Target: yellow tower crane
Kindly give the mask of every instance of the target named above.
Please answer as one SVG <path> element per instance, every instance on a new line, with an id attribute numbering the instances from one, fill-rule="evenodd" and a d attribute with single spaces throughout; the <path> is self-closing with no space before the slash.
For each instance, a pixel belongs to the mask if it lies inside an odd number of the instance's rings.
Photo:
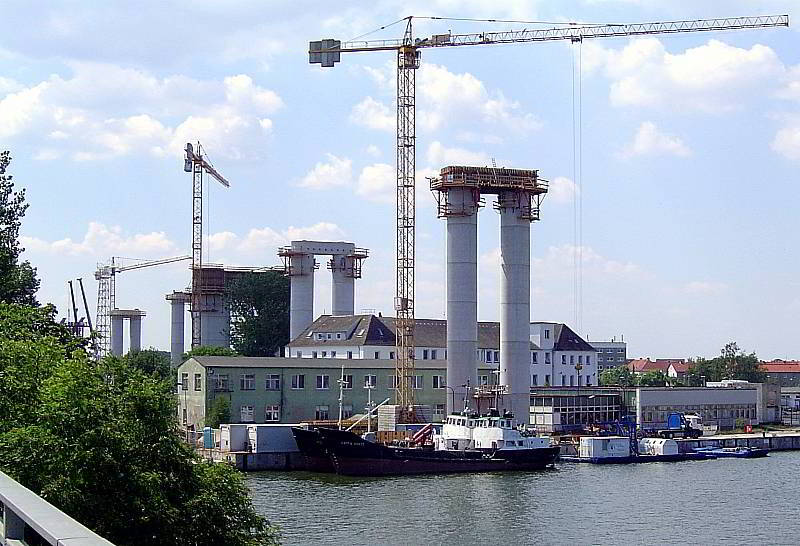
<path id="1" fill-rule="evenodd" d="M 414 39 L 412 29 L 413 16 L 405 17 L 406 25 L 403 37 L 398 39 L 342 42 L 333 38 L 309 42 L 309 63 L 332 68 L 340 59 L 341 53 L 384 51 L 394 51 L 397 59 L 396 204 L 396 288 L 394 303 L 396 315 L 396 404 L 409 409 L 413 404 L 413 392 L 410 381 L 414 371 L 414 316 L 415 166 L 415 71 L 420 65 L 420 49 L 431 48 L 568 40 L 574 43 L 587 39 L 761 28 L 789 26 L 788 15 L 759 16 L 654 22 L 646 23 L 581 25 L 569 22 L 559 27 L 459 34 L 449 33 Z M 438 17 L 415 17 L 419 19 L 447 19 Z"/>

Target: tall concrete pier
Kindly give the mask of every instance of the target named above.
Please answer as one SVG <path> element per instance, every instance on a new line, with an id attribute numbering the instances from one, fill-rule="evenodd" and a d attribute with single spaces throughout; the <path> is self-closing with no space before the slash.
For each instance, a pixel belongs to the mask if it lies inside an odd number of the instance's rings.
<path id="1" fill-rule="evenodd" d="M 191 301 L 191 294 L 180 291 L 175 291 L 170 294 L 166 295 L 166 300 L 170 302 L 171 306 L 171 333 L 170 356 L 171 362 L 173 366 L 177 366 L 181 364 L 181 359 L 185 349 L 185 338 L 184 340 L 186 304 Z"/>
<path id="2" fill-rule="evenodd" d="M 368 257 L 368 250 L 357 247 L 351 242 L 292 241 L 290 246 L 280 248 L 278 254 L 284 261 L 284 271 L 290 278 L 290 340 L 294 340 L 314 319 L 313 303 L 314 299 L 314 274 L 318 266 L 314 256 L 321 255 L 332 256 L 328 263 L 332 278 L 332 315 L 353 315 L 355 307 L 355 279 L 360 278 L 362 261 Z"/>
<path id="3" fill-rule="evenodd" d="M 500 313 L 500 351 L 499 384 L 502 394 L 500 409 L 513 411 L 516 421 L 522 424 L 530 423 L 529 334 L 530 312 L 530 222 L 539 218 L 539 207 L 547 188 L 547 182 L 539 179 L 537 171 L 531 170 L 479 167 L 451 166 L 442 169 L 439 176 L 430 181 L 437 200 L 438 217 L 447 219 L 447 385 L 454 390 L 456 401 L 449 395 L 447 399 L 448 410 L 459 409 L 463 395 L 465 382 L 476 387 L 477 363 L 477 213 L 483 202 L 481 194 L 497 194 L 495 207 L 500 214 L 501 284 Z M 488 403 L 494 405 L 494 393 L 478 388 L 475 395 L 488 397 Z"/>
<path id="4" fill-rule="evenodd" d="M 147 313 L 138 309 L 114 309 L 110 311 L 111 323 L 111 354 L 118 356 L 122 356 L 124 351 L 123 344 L 123 329 L 125 320 L 129 320 L 129 351 L 141 351 L 141 329 L 142 319 Z"/>

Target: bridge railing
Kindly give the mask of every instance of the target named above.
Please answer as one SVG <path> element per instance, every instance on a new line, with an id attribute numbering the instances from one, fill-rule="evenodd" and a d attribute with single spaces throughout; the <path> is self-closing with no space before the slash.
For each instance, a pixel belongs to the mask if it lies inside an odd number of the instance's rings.
<path id="1" fill-rule="evenodd" d="M 46 544 L 54 546 L 115 546 L 111 542 L 101 537 L 52 505 L 2 472 L 0 472 L 0 546 L 20 546 Z"/>

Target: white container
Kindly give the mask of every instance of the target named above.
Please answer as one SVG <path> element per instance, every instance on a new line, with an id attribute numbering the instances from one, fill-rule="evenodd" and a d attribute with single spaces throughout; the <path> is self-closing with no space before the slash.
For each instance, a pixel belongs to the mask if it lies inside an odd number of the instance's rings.
<path id="1" fill-rule="evenodd" d="M 247 451 L 248 440 L 247 424 L 220 424 L 220 449 L 224 451 Z"/>
<path id="2" fill-rule="evenodd" d="M 251 451 L 258 453 L 280 453 L 299 452 L 290 427 L 298 425 L 278 424 L 256 424 L 254 425 L 247 425 L 247 433 Z"/>
<path id="3" fill-rule="evenodd" d="M 624 457 L 630 456 L 630 441 L 628 437 L 620 436 L 615 436 L 595 437 L 585 436 L 580 438 L 580 451 L 579 456 L 583 458 L 601 458 Z"/>
<path id="4" fill-rule="evenodd" d="M 678 445 L 676 441 L 671 439 L 653 438 L 644 438 L 639 441 L 639 453 L 643 455 L 676 455 L 680 452 L 678 450 Z"/>

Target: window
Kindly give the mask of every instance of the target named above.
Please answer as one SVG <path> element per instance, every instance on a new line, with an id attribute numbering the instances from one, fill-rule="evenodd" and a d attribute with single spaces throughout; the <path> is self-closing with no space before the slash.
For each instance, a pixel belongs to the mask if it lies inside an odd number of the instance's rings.
<path id="1" fill-rule="evenodd" d="M 380 357 L 380 353 L 379 351 L 375 351 L 374 354 L 374 359 L 379 359 Z"/>
<path id="2" fill-rule="evenodd" d="M 301 358 L 302 356 L 302 351 L 296 351 L 296 356 L 297 358 Z"/>
<path id="3" fill-rule="evenodd" d="M 532 363 L 536 364 L 538 360 L 536 352 L 532 352 Z"/>
<path id="4" fill-rule="evenodd" d="M 255 374 L 241 374 L 240 379 L 240 390 L 255 390 Z"/>
<path id="5" fill-rule="evenodd" d="M 562 365 L 566 365 L 566 355 L 561 354 L 561 363 Z"/>
<path id="6" fill-rule="evenodd" d="M 337 353 L 335 352 L 337 351 L 331 351 L 331 357 L 334 358 L 335 358 Z"/>
<path id="7" fill-rule="evenodd" d="M 297 390 L 304 389 L 304 379 L 305 377 L 302 373 L 297 375 L 293 375 L 292 378 L 291 388 Z"/>
<path id="8" fill-rule="evenodd" d="M 182 413 L 182 420 L 183 424 L 186 424 L 187 422 L 187 409 L 185 408 L 183 408 Z"/>
<path id="9" fill-rule="evenodd" d="M 423 388 L 423 376 L 421 375 L 415 375 L 410 378 L 411 379 L 411 383 L 412 389 L 418 390 L 422 390 Z"/>
<path id="10" fill-rule="evenodd" d="M 327 334 L 327 338 L 328 340 L 332 339 L 332 337 L 330 333 Z"/>
<path id="11" fill-rule="evenodd" d="M 280 390 L 280 374 L 268 374 L 266 377 L 266 390 Z"/>
<path id="12" fill-rule="evenodd" d="M 267 405 L 265 412 L 265 422 L 276 422 L 280 420 L 280 405 Z"/>
<path id="13" fill-rule="evenodd" d="M 586 375 L 586 379 L 585 383 L 587 386 L 591 386 L 591 379 L 590 375 Z"/>
<path id="14" fill-rule="evenodd" d="M 440 389 L 445 388 L 445 377 L 441 375 L 434 375 L 432 385 L 434 389 Z"/>
<path id="15" fill-rule="evenodd" d="M 573 365 L 575 364 L 575 359 L 574 355 L 570 355 L 570 364 Z"/>
<path id="16" fill-rule="evenodd" d="M 499 353 L 499 349 L 498 351 L 494 351 L 494 361 L 495 363 L 499 363 L 500 359 Z"/>
<path id="17" fill-rule="evenodd" d="M 428 349 L 423 349 L 423 360 L 428 360 L 429 353 Z"/>
<path id="18" fill-rule="evenodd" d="M 566 376 L 561 375 L 561 386 L 566 386 Z"/>
<path id="19" fill-rule="evenodd" d="M 432 349 L 431 352 L 431 358 L 432 360 L 436 360 L 437 358 L 437 351 L 436 349 Z"/>
<path id="20" fill-rule="evenodd" d="M 548 352 L 546 352 L 545 355 L 545 364 L 550 364 L 551 362 L 551 354 Z"/>
<path id="21" fill-rule="evenodd" d="M 324 339 L 324 334 L 320 333 L 318 333 L 317 338 L 317 339 L 321 340 Z"/>
<path id="22" fill-rule="evenodd" d="M 353 376 L 351 375 L 344 375 L 342 380 L 340 381 L 343 381 L 343 386 L 342 384 L 343 389 L 352 389 L 353 385 Z"/>
<path id="23" fill-rule="evenodd" d="M 545 339 L 550 339 L 550 331 L 549 329 L 545 329 L 544 332 L 545 335 L 544 336 Z"/>
<path id="24" fill-rule="evenodd" d="M 375 388 L 377 383 L 377 376 L 375 375 L 365 375 L 364 378 L 364 387 L 367 388 Z"/>
<path id="25" fill-rule="evenodd" d="M 320 405 L 315 407 L 315 420 L 329 420 L 329 405 Z"/>
<path id="26" fill-rule="evenodd" d="M 321 356 L 322 358 L 326 358 L 327 356 L 327 351 L 322 351 Z"/>
<path id="27" fill-rule="evenodd" d="M 482 375 L 478 377 L 478 379 L 479 385 L 484 386 L 489 385 L 489 380 L 488 382 L 489 376 L 487 375 Z"/>
<path id="28" fill-rule="evenodd" d="M 437 416 L 444 416 L 445 412 L 445 404 L 436 404 L 434 410 L 434 415 Z"/>
<path id="29" fill-rule="evenodd" d="M 353 413 L 353 407 L 351 404 L 347 404 L 342 406 L 342 418 L 344 419 L 348 419 L 352 417 Z"/>
<path id="30" fill-rule="evenodd" d="M 217 391 L 226 392 L 230 390 L 229 383 L 229 374 L 221 374 L 216 377 L 216 381 L 215 388 Z"/>
<path id="31" fill-rule="evenodd" d="M 581 375 L 577 375 L 577 382 L 578 386 L 581 386 L 582 384 L 582 379 L 583 379 Z"/>
<path id="32" fill-rule="evenodd" d="M 184 391 L 188 391 L 189 379 L 188 380 L 189 374 L 187 373 L 182 373 L 181 376 L 181 389 Z"/>
<path id="33" fill-rule="evenodd" d="M 396 389 L 397 387 L 397 377 L 394 375 L 390 375 L 388 378 L 388 389 Z"/>
<path id="34" fill-rule="evenodd" d="M 312 358 L 317 358 L 318 354 L 317 356 L 317 351 L 312 351 Z"/>
<path id="35" fill-rule="evenodd" d="M 353 353 L 352 351 L 348 351 L 347 353 L 347 357 L 348 359 L 352 359 L 353 357 Z"/>
<path id="36" fill-rule="evenodd" d="M 586 364 L 589 365 L 591 364 L 591 355 L 586 355 Z"/>
<path id="37" fill-rule="evenodd" d="M 531 378 L 531 385 L 534 386 L 538 386 L 538 376 L 537 374 L 533 374 Z"/>
<path id="38" fill-rule="evenodd" d="M 394 351 L 390 351 L 389 355 L 389 359 L 394 360 L 395 358 L 395 353 Z"/>
<path id="39" fill-rule="evenodd" d="M 574 386 L 574 384 L 575 376 L 571 374 L 569 377 L 569 382 L 570 386 Z"/>
<path id="40" fill-rule="evenodd" d="M 316 375 L 316 389 L 325 390 L 329 389 L 329 375 Z"/>
<path id="41" fill-rule="evenodd" d="M 194 390 L 196 391 L 200 391 L 202 382 L 201 378 L 201 374 L 197 373 L 198 374 L 194 374 Z"/>
<path id="42" fill-rule="evenodd" d="M 583 363 L 583 355 L 578 355 L 578 363 L 581 364 Z"/>
<path id="43" fill-rule="evenodd" d="M 244 405 L 240 407 L 240 418 L 241 422 L 254 422 L 254 407 L 249 405 Z"/>
<path id="44" fill-rule="evenodd" d="M 545 385 L 549 386 L 550 384 L 550 376 L 551 375 L 547 374 L 545 376 Z"/>
<path id="45" fill-rule="evenodd" d="M 341 339 L 342 335 L 341 333 L 337 333 L 336 336 L 337 339 Z"/>

